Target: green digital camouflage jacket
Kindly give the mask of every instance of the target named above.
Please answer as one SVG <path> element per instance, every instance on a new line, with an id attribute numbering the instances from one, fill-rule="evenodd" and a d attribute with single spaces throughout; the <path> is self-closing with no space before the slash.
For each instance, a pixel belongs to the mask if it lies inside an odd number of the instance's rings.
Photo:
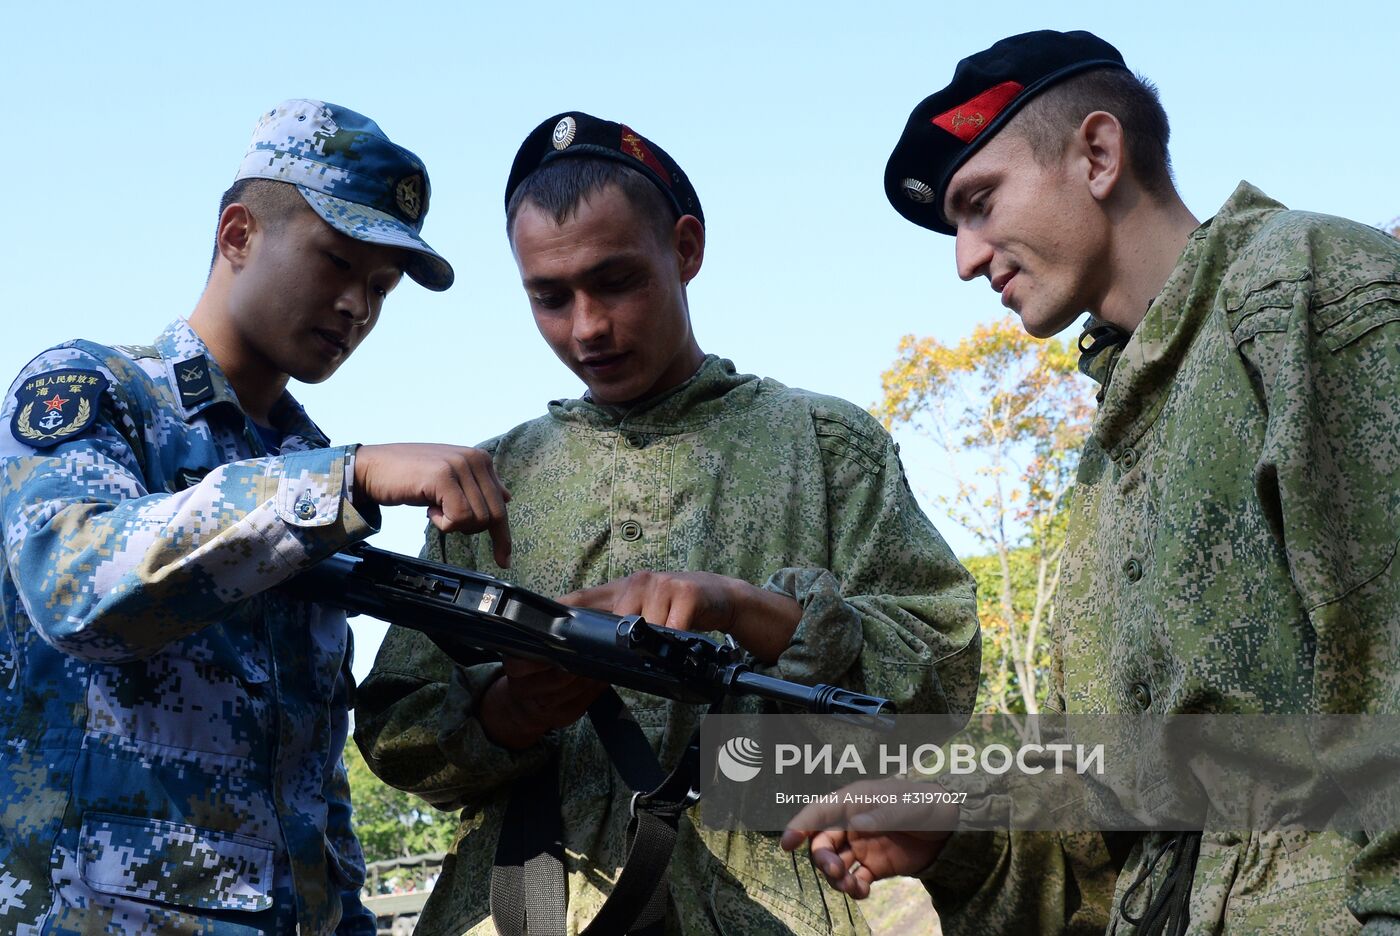
<path id="1" fill-rule="evenodd" d="M 580 400 L 550 403 L 549 413 L 486 444 L 512 495 L 513 568 L 498 569 L 481 538 L 430 534 L 427 555 L 497 575 L 555 596 L 642 570 L 705 570 L 743 579 L 798 599 L 804 612 L 788 650 L 761 672 L 805 683 L 830 682 L 893 699 L 904 712 L 970 711 L 975 696 L 980 654 L 973 584 L 909 492 L 893 443 L 872 417 L 848 403 L 735 372 L 731 363 L 710 356 L 694 378 L 670 393 L 624 413 Z M 586 721 L 554 734 L 532 750 L 512 754 L 486 740 L 473 709 L 498 666 L 456 672 L 435 648 L 411 631 L 392 628 L 359 695 L 356 737 L 371 767 L 388 782 L 461 814 L 461 835 L 421 920 L 420 934 L 490 933 L 488 881 L 504 807 L 514 781 L 556 759 L 569 873 L 569 933 L 591 920 L 622 865 L 630 795 Z M 671 933 L 866 933 L 856 906 L 821 882 L 806 858 L 781 852 L 775 836 L 710 831 L 684 819 L 671 871 Z M 669 767 L 699 722 L 700 708 L 624 691 L 623 697 Z M 757 712 L 759 703 L 745 699 L 731 710 Z"/>
<path id="2" fill-rule="evenodd" d="M 1071 713 L 1393 714 L 1400 710 L 1400 572 L 1395 563 L 1400 517 L 1400 242 L 1373 229 L 1334 217 L 1291 211 L 1243 183 L 1217 215 L 1193 234 L 1172 275 L 1126 346 L 1085 360 L 1085 371 L 1103 384 L 1101 403 L 1078 470 L 1058 602 L 1051 707 Z M 1192 889 L 1191 934 L 1283 934 L 1400 932 L 1400 840 L 1394 830 L 1374 829 L 1364 834 L 1277 832 L 1206 833 Z M 1136 836 L 1119 874 L 1104 837 L 1094 834 L 958 833 L 925 877 L 948 934 L 1135 932 L 1118 912 L 1128 885 L 1161 843 L 1161 835 Z M 1321 768 L 1340 778 L 1366 766 L 1346 763 L 1318 751 Z M 1266 763 L 1282 763 L 1288 752 L 1260 749 L 1237 752 Z"/>

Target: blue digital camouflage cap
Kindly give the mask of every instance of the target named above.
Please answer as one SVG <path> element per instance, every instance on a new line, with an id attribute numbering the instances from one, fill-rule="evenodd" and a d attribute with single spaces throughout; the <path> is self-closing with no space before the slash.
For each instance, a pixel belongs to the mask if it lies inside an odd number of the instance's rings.
<path id="1" fill-rule="evenodd" d="M 374 121 L 344 107 L 315 100 L 295 99 L 282 102 L 261 116 L 235 179 L 262 178 L 294 184 L 317 214 L 339 232 L 356 239 L 410 251 L 406 274 L 430 290 L 441 291 L 450 287 L 455 277 L 451 265 L 421 239 L 420 232 L 428 210 L 430 187 L 425 165 L 414 153 L 390 141 Z"/>

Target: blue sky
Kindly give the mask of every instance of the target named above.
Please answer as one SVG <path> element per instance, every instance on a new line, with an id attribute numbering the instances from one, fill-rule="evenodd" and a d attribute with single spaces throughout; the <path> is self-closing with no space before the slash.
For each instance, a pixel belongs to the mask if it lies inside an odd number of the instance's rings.
<path id="1" fill-rule="evenodd" d="M 907 224 L 883 200 L 882 167 L 914 103 L 946 84 L 958 60 L 1008 34 L 1039 28 L 1088 28 L 1117 45 L 1131 67 L 1158 83 L 1171 121 L 1178 186 L 1197 217 L 1208 217 L 1244 177 L 1287 204 L 1379 224 L 1400 215 L 1400 119 L 1395 102 L 1400 3 L 1358 2 L 1244 4 L 1220 1 L 1166 4 L 978 3 L 441 4 L 437 3 L 221 6 L 166 3 L 7 4 L 0 44 L 0 94 L 9 123 L 0 155 L 9 220 L 0 230 L 4 293 L 0 372 L 12 374 L 47 345 L 78 336 L 109 342 L 145 342 L 194 306 L 205 278 L 218 196 L 231 180 L 259 111 L 286 97 L 317 97 L 364 112 L 428 163 L 434 194 L 424 236 L 457 267 L 457 286 L 435 295 L 406 282 L 391 298 L 377 331 L 330 382 L 293 390 L 336 441 L 479 441 L 542 412 L 546 400 L 581 390 L 535 334 L 503 232 L 502 191 L 511 159 L 523 135 L 548 115 L 574 108 L 626 123 L 660 143 L 687 170 L 704 204 L 709 229 L 705 267 L 689 289 L 694 326 L 703 349 L 733 358 L 741 369 L 870 405 L 900 336 L 911 331 L 953 341 L 1002 309 L 984 282 L 961 284 L 953 272 L 952 241 Z M 420 511 L 390 509 L 377 545 L 416 553 L 423 527 Z M 915 444 L 906 463 L 915 488 L 930 496 L 947 487 L 936 461 Z M 365 673 L 383 629 L 357 618 L 358 673 Z M 929 510 L 956 549 L 968 548 L 969 538 Z"/>

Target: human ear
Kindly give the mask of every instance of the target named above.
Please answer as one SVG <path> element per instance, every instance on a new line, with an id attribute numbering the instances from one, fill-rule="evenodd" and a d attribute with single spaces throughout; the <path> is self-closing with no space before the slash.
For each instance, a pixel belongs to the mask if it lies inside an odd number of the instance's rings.
<path id="1" fill-rule="evenodd" d="M 1114 115 L 1103 111 L 1095 111 L 1085 117 L 1076 133 L 1075 148 L 1082 159 L 1086 174 L 1085 178 L 1092 196 L 1100 202 L 1105 201 L 1113 192 L 1123 174 L 1127 156 L 1122 125 Z"/>
<path id="2" fill-rule="evenodd" d="M 684 215 L 676 222 L 672 232 L 672 240 L 677 259 L 681 282 L 686 285 L 697 275 L 703 263 L 705 243 L 705 231 L 700 221 L 692 215 Z"/>
<path id="3" fill-rule="evenodd" d="M 245 265 L 251 250 L 253 233 L 257 226 L 251 213 L 242 203 L 234 203 L 225 208 L 220 218 L 217 233 L 217 245 L 219 253 L 235 270 Z"/>

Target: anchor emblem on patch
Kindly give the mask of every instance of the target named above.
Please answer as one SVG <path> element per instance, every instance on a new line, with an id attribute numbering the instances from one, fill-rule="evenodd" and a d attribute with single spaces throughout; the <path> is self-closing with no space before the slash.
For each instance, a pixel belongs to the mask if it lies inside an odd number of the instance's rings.
<path id="1" fill-rule="evenodd" d="M 34 448 L 47 448 L 76 436 L 95 423 L 100 407 L 100 399 L 108 384 L 104 376 L 95 370 L 63 369 L 34 376 L 24 381 L 16 392 L 16 409 L 11 422 L 12 434 L 21 442 Z"/>
<path id="2" fill-rule="evenodd" d="M 963 126 L 970 126 L 980 129 L 986 123 L 986 119 L 981 112 L 973 112 L 970 116 L 962 114 L 961 110 L 951 117 L 951 126 L 954 131 Z"/>
<path id="3" fill-rule="evenodd" d="M 48 432 L 52 432 L 66 422 L 61 407 L 72 401 L 58 396 L 44 401 L 46 408 L 45 416 L 39 420 L 38 425 Z"/>

